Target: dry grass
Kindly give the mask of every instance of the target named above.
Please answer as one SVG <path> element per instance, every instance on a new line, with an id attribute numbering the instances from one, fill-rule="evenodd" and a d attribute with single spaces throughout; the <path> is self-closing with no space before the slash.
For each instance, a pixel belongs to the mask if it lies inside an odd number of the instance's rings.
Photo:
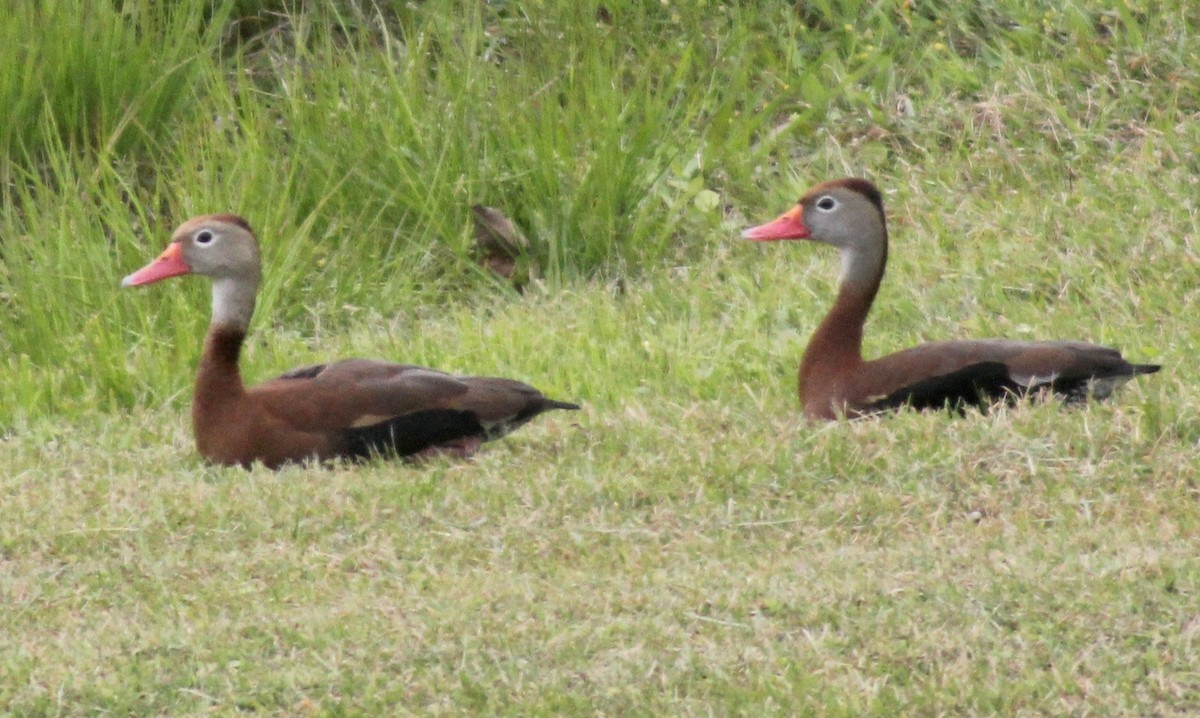
<path id="1" fill-rule="evenodd" d="M 374 714 L 401 706 L 420 712 L 758 714 L 1189 714 L 1197 687 L 1195 590 L 1197 521 L 1195 413 L 1171 402 L 1175 378 L 1137 382 L 1111 403 L 1068 412 L 1051 402 L 959 419 L 931 413 L 814 427 L 795 418 L 786 347 L 775 358 L 750 347 L 775 311 L 762 305 L 728 305 L 722 331 L 696 337 L 690 354 L 672 345 L 725 299 L 710 270 L 688 276 L 634 286 L 623 299 L 598 286 L 542 303 L 530 298 L 492 311 L 489 333 L 467 307 L 419 324 L 422 340 L 474 356 L 489 336 L 537 322 L 558 347 L 566 385 L 593 344 L 571 340 L 581 306 L 594 307 L 593 341 L 609 353 L 589 368 L 592 381 L 624 388 L 597 395 L 579 417 L 550 417 L 465 464 L 392 465 L 248 472 L 201 467 L 193 457 L 183 415 L 173 409 L 136 412 L 120 421 L 99 414 L 68 424 L 35 421 L 6 439 L 4 572 L 11 652 L 4 663 L 6 702 L 27 712 L 270 710 Z M 664 356 L 680 350 L 675 369 L 630 373 L 664 360 L 627 330 L 636 320 L 655 326 Z M 348 338 L 348 354 L 396 330 L 382 323 Z M 752 381 L 729 379 L 739 353 L 753 350 Z M 687 373 L 702 357 L 717 365 L 709 384 Z M 781 376 L 759 382 L 765 361 Z"/>

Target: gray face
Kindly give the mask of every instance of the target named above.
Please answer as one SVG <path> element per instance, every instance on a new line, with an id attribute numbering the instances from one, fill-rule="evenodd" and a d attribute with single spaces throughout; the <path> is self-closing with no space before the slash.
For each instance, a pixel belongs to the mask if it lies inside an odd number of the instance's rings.
<path id="1" fill-rule="evenodd" d="M 258 246 L 252 234 L 244 228 L 232 223 L 209 218 L 201 218 L 187 222 L 176 231 L 172 240 L 181 244 L 183 257 L 193 273 L 209 276 L 215 279 L 232 278 L 257 279 L 260 271 Z"/>
<path id="2" fill-rule="evenodd" d="M 843 249 L 864 253 L 872 253 L 885 244 L 886 238 L 883 220 L 876 206 L 860 193 L 847 188 L 834 186 L 820 189 L 805 196 L 801 201 L 803 208 L 803 223 L 810 229 L 810 239 Z"/>

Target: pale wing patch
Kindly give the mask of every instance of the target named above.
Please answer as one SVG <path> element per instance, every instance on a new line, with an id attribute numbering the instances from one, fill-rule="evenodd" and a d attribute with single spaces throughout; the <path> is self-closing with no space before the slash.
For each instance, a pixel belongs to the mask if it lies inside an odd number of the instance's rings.
<path id="1" fill-rule="evenodd" d="M 1034 375 L 1023 376 L 1012 375 L 1013 381 L 1022 386 L 1027 388 L 1040 386 L 1053 383 L 1058 377 L 1058 373 L 1053 373 L 1044 376 Z"/>
<path id="2" fill-rule="evenodd" d="M 357 418 L 351 423 L 350 428 L 358 428 L 376 425 L 395 418 L 396 414 L 388 415 L 364 414 Z"/>

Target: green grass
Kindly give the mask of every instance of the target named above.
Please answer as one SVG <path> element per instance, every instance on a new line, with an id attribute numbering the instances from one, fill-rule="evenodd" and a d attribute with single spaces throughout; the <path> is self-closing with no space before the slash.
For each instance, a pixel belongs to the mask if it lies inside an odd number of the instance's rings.
<path id="1" fill-rule="evenodd" d="M 794 4 L 497 2 L 329 3 L 288 15 L 286 3 L 129 2 L 88 9 L 58 2 L 0 19 L 9 125 L 0 135 L 0 505 L 0 707 L 14 715 L 265 713 L 280 714 L 1193 715 L 1200 692 L 1196 467 L 1200 454 L 1197 210 L 1199 12 L 1189 3 L 867 3 L 848 0 Z M 579 415 L 551 414 L 468 462 L 248 471 L 205 467 L 194 454 L 185 407 L 207 315 L 206 284 L 188 279 L 122 293 L 118 279 L 159 253 L 174 225 L 194 213 L 233 210 L 248 216 L 263 237 L 267 276 L 243 368 L 252 380 L 327 357 L 364 355 L 518 378 L 586 406 Z M 795 364 L 835 290 L 836 259 L 815 245 L 759 246 L 735 240 L 741 227 L 774 217 L 813 181 L 849 174 L 872 176 L 887 192 L 893 259 L 865 340 L 871 356 L 929 339 L 994 336 L 1094 339 L 1165 367 L 1104 403 L 1073 410 L 1042 402 L 960 419 L 931 413 L 821 426 L 803 422 L 794 395 Z M 471 263 L 469 204 L 498 206 L 527 232 L 542 279 L 518 296 Z"/>

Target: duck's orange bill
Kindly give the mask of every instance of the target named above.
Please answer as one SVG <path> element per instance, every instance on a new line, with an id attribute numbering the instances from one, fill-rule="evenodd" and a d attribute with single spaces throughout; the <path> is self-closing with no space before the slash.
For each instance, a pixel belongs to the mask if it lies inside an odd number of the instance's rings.
<path id="1" fill-rule="evenodd" d="M 772 222 L 750 228 L 742 232 L 742 238 L 758 241 L 764 241 L 794 239 L 803 239 L 810 236 L 810 231 L 804 224 L 802 220 L 802 206 L 798 205 Z"/>
<path id="2" fill-rule="evenodd" d="M 139 286 L 188 273 L 192 270 L 182 257 L 182 244 L 173 241 L 159 257 L 141 269 L 125 277 L 121 283 L 121 287 Z"/>

